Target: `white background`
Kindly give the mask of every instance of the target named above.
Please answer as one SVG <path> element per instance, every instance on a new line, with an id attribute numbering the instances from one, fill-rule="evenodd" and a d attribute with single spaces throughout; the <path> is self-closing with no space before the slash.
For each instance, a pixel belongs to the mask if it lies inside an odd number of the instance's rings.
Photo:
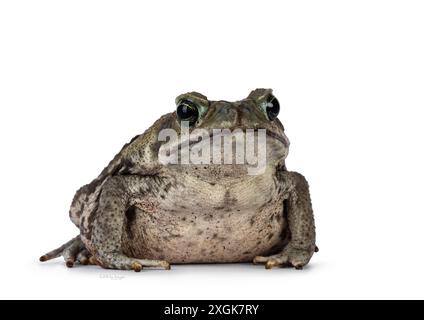
<path id="1" fill-rule="evenodd" d="M 185 1 L 2 1 L 0 5 L 0 200 L 0 298 L 101 298 L 172 299 L 198 298 L 245 299 L 338 298 L 424 298 L 423 246 L 424 242 L 423 175 L 424 41 L 424 5 L 422 1 Z M 277 269 L 270 271 L 251 265 L 175 266 L 171 271 L 149 270 L 139 273 L 103 270 L 97 267 L 77 267 L 68 270 L 60 259 L 42 265 L 37 259 L 40 255 L 74 237 L 78 231 L 68 219 L 68 209 L 76 189 L 92 180 L 130 138 L 144 131 L 161 115 L 174 109 L 174 98 L 181 93 L 196 90 L 213 99 L 238 100 L 257 87 L 273 88 L 282 106 L 280 117 L 292 144 L 287 164 L 289 169 L 303 173 L 310 182 L 320 251 L 305 270 Z"/>

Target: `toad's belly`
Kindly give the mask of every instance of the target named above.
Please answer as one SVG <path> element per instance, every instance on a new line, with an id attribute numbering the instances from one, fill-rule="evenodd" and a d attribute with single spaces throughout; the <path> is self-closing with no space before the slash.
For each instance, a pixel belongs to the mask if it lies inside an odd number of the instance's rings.
<path id="1" fill-rule="evenodd" d="M 286 228 L 283 213 L 283 203 L 279 200 L 273 200 L 259 207 L 254 206 L 250 209 L 245 207 L 238 207 L 229 203 L 225 206 L 215 206 L 198 203 L 198 206 L 186 205 L 181 202 L 170 206 L 151 203 L 139 203 L 128 212 L 123 239 L 123 247 L 126 254 L 137 258 L 166 260 L 171 263 L 215 263 L 248 262 L 258 255 L 268 255 L 282 248 L 286 234 Z"/>

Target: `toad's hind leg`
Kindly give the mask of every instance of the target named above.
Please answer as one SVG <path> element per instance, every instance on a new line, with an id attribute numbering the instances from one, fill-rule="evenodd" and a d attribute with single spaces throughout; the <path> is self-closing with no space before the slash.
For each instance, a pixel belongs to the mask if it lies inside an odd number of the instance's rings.
<path id="1" fill-rule="evenodd" d="M 70 268 L 74 266 L 75 262 L 78 262 L 82 264 L 88 264 L 90 260 L 91 254 L 86 250 L 85 246 L 81 240 L 80 236 L 77 236 L 60 247 L 49 252 L 40 257 L 39 261 L 43 262 L 57 258 L 61 256 L 65 259 L 66 266 Z"/>
<path id="2" fill-rule="evenodd" d="M 126 256 L 123 252 L 122 247 L 122 234 L 124 227 L 126 210 L 133 193 L 138 197 L 142 197 L 144 190 L 148 189 L 145 178 L 136 176 L 116 176 L 109 180 L 104 186 L 99 201 L 98 215 L 93 223 L 93 229 L 91 241 L 94 251 L 95 257 L 100 265 L 105 268 L 110 269 L 133 270 L 137 272 L 141 271 L 145 267 L 154 267 L 170 269 L 169 263 L 165 261 L 140 259 Z"/>

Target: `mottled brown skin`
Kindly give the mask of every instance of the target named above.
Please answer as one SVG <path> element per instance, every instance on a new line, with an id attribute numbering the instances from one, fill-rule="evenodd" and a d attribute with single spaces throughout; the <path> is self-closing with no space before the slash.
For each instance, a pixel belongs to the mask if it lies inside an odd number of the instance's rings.
<path id="1" fill-rule="evenodd" d="M 237 102 L 211 101 L 199 93 L 189 93 L 178 97 L 177 102 L 184 98 L 196 103 L 201 111 L 199 119 L 190 129 L 201 128 L 210 131 L 214 129 L 267 129 L 267 164 L 265 173 L 255 176 L 247 175 L 247 165 L 162 165 L 158 160 L 158 151 L 163 142 L 158 141 L 158 134 L 163 129 L 170 128 L 180 132 L 180 123 L 175 112 L 163 116 L 143 134 L 136 137 L 122 149 L 94 181 L 78 190 L 71 205 L 70 218 L 80 231 L 80 235 L 59 248 L 41 257 L 42 262 L 62 255 L 70 268 L 76 262 L 83 264 L 97 264 L 105 268 L 140 270 L 144 267 L 161 267 L 169 270 L 170 264 L 250 262 L 263 263 L 268 269 L 277 266 L 290 266 L 301 268 L 307 264 L 316 250 L 314 221 L 308 185 L 304 177 L 296 172 L 287 171 L 285 164 L 289 143 L 279 119 L 271 121 L 260 106 L 273 91 L 264 89 L 256 89 L 245 99 Z"/>

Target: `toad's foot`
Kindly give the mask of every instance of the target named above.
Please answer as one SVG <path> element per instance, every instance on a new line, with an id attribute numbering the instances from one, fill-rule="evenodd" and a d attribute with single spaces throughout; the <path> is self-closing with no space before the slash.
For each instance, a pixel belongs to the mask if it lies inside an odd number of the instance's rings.
<path id="1" fill-rule="evenodd" d="M 130 270 L 134 270 L 135 272 L 139 272 L 145 267 L 161 268 L 166 270 L 170 270 L 170 264 L 166 261 L 159 260 L 139 259 L 131 258 L 125 255 L 117 253 L 105 253 L 96 257 L 98 264 L 104 268 L 109 269 Z"/>
<path id="2" fill-rule="evenodd" d="M 93 264 L 97 263 L 90 253 L 86 250 L 85 246 L 81 240 L 80 236 L 78 236 L 66 243 L 60 247 L 40 257 L 39 261 L 44 262 L 62 256 L 64 259 L 67 267 L 72 268 L 77 261 L 82 265 Z"/>
<path id="3" fill-rule="evenodd" d="M 283 267 L 293 267 L 297 269 L 302 269 L 310 260 L 314 252 L 318 252 L 318 247 L 316 247 L 312 250 L 301 248 L 296 248 L 292 246 L 288 245 L 281 253 L 266 257 L 260 256 L 255 257 L 253 262 L 256 264 L 265 264 L 266 269 L 271 269 L 278 266 Z"/>

